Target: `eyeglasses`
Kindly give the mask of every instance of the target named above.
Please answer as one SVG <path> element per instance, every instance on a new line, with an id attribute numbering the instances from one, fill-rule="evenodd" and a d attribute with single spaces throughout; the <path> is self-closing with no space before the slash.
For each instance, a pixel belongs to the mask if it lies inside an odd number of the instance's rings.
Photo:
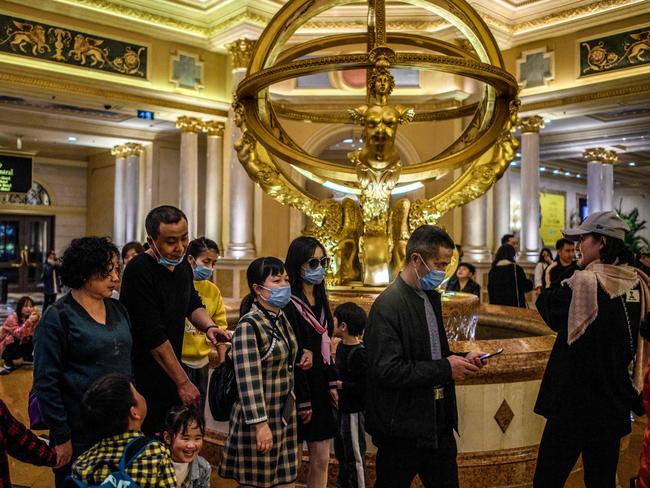
<path id="1" fill-rule="evenodd" d="M 315 269 L 319 267 L 319 265 L 324 268 L 328 268 L 330 264 L 330 257 L 314 258 L 316 257 L 309 259 L 306 264 L 311 269 Z"/>

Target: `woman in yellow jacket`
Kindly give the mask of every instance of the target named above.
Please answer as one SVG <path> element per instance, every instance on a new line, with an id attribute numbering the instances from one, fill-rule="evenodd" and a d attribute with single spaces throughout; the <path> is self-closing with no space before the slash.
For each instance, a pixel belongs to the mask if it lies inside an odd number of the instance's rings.
<path id="1" fill-rule="evenodd" d="M 201 298 L 208 313 L 218 327 L 223 329 L 227 328 L 226 312 L 220 290 L 211 280 L 214 269 L 219 256 L 219 248 L 215 242 L 204 237 L 200 237 L 190 242 L 187 252 L 187 259 L 193 270 L 194 278 L 194 286 Z M 205 334 L 199 331 L 186 319 L 182 355 L 182 365 L 188 376 L 198 389 L 201 395 L 202 408 L 205 403 L 208 380 L 208 354 L 213 349 Z M 219 358 L 223 360 L 226 348 L 225 344 L 218 346 Z"/>

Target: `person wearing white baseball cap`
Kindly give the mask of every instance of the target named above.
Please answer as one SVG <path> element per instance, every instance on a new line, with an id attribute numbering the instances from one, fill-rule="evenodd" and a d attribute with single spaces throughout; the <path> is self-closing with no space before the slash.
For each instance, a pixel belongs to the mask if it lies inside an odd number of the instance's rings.
<path id="1" fill-rule="evenodd" d="M 650 314 L 650 280 L 631 266 L 633 256 L 623 242 L 629 227 L 615 212 L 598 212 L 590 215 L 580 226 L 562 231 L 566 238 L 577 242 L 579 270 L 570 278 L 556 283 L 542 291 L 536 305 L 545 322 L 558 334 L 546 368 L 534 411 L 547 419 L 539 451 L 533 484 L 535 488 L 562 488 L 578 458 L 582 454 L 585 488 L 615 488 L 620 439 L 631 431 L 630 410 L 642 416 L 643 410 L 639 393 L 642 385 L 645 360 L 645 340 L 639 337 L 640 323 Z M 634 379 L 629 378 L 628 368 L 636 356 Z"/>

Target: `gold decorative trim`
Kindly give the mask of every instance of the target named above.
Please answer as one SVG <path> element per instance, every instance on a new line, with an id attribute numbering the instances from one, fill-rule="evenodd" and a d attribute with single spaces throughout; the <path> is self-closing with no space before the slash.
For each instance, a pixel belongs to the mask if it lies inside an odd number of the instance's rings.
<path id="1" fill-rule="evenodd" d="M 547 109 L 561 106 L 577 104 L 625 96 L 636 95 L 644 95 L 650 92 L 650 83 L 644 83 L 638 85 L 627 87 L 599 91 L 591 93 L 569 96 L 562 98 L 544 100 L 539 102 L 535 102 L 528 104 L 522 106 L 521 111 L 525 113 L 528 112 L 539 112 Z"/>
<path id="2" fill-rule="evenodd" d="M 122 145 L 114 146 L 111 150 L 111 154 L 117 158 L 125 158 L 131 156 L 138 156 L 144 151 L 144 147 L 142 144 L 129 142 Z"/>
<path id="3" fill-rule="evenodd" d="M 247 11 L 239 15 L 230 18 L 208 29 L 206 34 L 208 37 L 212 37 L 239 24 L 246 23 L 252 24 L 257 26 L 264 27 L 270 21 L 270 17 L 264 17 Z"/>
<path id="4" fill-rule="evenodd" d="M 618 156 L 615 151 L 606 149 L 602 147 L 598 147 L 596 148 L 590 148 L 586 149 L 583 153 L 583 157 L 589 162 L 599 162 L 603 164 L 607 164 L 614 165 L 618 160 Z"/>
<path id="5" fill-rule="evenodd" d="M 186 116 L 181 116 L 177 118 L 176 127 L 185 133 L 197 133 L 202 131 L 203 127 L 203 121 L 197 118 Z"/>
<path id="6" fill-rule="evenodd" d="M 232 57 L 233 69 L 247 68 L 249 61 L 255 45 L 255 41 L 249 39 L 241 38 L 226 45 L 226 47 Z"/>
<path id="7" fill-rule="evenodd" d="M 204 121 L 202 126 L 202 130 L 209 136 L 223 137 L 225 129 L 225 123 L 214 120 Z"/>
<path id="8" fill-rule="evenodd" d="M 134 103 L 140 106 L 156 106 L 169 108 L 182 111 L 203 113 L 216 116 L 226 116 L 228 111 L 185 103 L 181 103 L 170 100 L 126 93 L 123 91 L 109 90 L 101 88 L 95 88 L 87 84 L 83 85 L 21 75 L 14 74 L 0 71 L 0 83 L 4 82 L 14 85 L 19 85 L 69 94 L 71 93 L 111 100 L 117 100 Z"/>
<path id="9" fill-rule="evenodd" d="M 545 127 L 543 118 L 540 116 L 534 115 L 536 116 L 523 117 L 518 120 L 517 127 L 520 128 L 522 133 L 539 133 L 539 131 Z"/>

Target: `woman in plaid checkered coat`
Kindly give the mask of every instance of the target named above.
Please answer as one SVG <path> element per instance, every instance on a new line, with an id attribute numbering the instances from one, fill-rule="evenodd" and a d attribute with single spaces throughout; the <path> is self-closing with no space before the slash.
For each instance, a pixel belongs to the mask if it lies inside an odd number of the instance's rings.
<path id="1" fill-rule="evenodd" d="M 242 304 L 242 316 L 232 338 L 232 353 L 239 394 L 230 416 L 230 428 L 219 470 L 220 476 L 237 480 L 241 485 L 264 488 L 286 485 L 293 486 L 297 475 L 298 453 L 295 401 L 293 394 L 294 369 L 298 346 L 296 338 L 281 309 L 287 304 L 291 294 L 287 273 L 281 261 L 273 256 L 254 260 L 246 272 L 251 293 Z"/>

